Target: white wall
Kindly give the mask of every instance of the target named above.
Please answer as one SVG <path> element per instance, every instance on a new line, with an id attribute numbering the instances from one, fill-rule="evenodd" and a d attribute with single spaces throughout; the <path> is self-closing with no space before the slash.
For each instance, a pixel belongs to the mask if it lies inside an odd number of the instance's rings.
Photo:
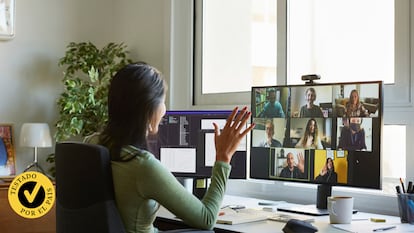
<path id="1" fill-rule="evenodd" d="M 22 172 L 27 165 L 33 161 L 33 150 L 28 148 L 21 148 L 18 143 L 20 128 L 24 122 L 48 122 L 54 135 L 55 130 L 54 125 L 58 116 L 56 101 L 63 89 L 61 81 L 63 68 L 58 67 L 58 61 L 64 54 L 66 45 L 70 42 L 90 41 L 100 47 L 110 42 L 123 42 L 127 45 L 133 60 L 144 60 L 158 67 L 163 71 L 165 56 L 165 38 L 168 38 L 168 30 L 164 29 L 165 19 L 169 19 L 169 11 L 163 5 L 169 5 L 169 1 L 155 0 L 40 0 L 34 1 L 16 0 L 15 38 L 11 40 L 0 41 L 0 85 L 2 89 L 0 93 L 0 123 L 11 123 L 14 127 L 17 173 Z M 39 148 L 39 162 L 43 168 L 47 169 L 50 165 L 45 160 L 48 154 L 52 153 L 55 148 Z"/>

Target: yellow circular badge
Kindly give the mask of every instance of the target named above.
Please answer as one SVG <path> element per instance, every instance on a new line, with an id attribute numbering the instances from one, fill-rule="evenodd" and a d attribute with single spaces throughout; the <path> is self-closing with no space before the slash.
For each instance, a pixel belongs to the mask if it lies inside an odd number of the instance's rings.
<path id="1" fill-rule="evenodd" d="M 15 212 L 22 217 L 32 219 L 41 217 L 48 213 L 52 209 L 55 199 L 55 190 L 53 184 L 48 177 L 39 172 L 29 171 L 21 174 L 15 177 L 11 183 L 8 192 L 8 200 L 10 205 Z"/>

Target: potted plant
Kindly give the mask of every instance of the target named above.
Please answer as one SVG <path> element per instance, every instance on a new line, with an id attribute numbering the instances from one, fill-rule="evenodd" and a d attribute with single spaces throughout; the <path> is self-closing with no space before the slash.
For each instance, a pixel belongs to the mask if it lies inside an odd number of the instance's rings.
<path id="1" fill-rule="evenodd" d="M 115 73 L 122 67 L 131 62 L 127 57 L 128 53 L 126 46 L 122 43 L 109 43 L 100 50 L 92 42 L 84 42 L 78 43 L 72 42 L 68 45 L 64 56 L 59 61 L 58 65 L 65 68 L 63 79 L 64 90 L 61 94 L 57 101 L 59 112 L 59 117 L 55 125 L 56 129 L 55 137 L 56 141 L 66 140 L 73 137 L 84 137 L 93 133 L 100 131 L 105 124 L 108 118 L 107 107 L 107 95 L 110 82 Z M 54 163 L 54 154 L 48 156 L 47 161 Z"/>

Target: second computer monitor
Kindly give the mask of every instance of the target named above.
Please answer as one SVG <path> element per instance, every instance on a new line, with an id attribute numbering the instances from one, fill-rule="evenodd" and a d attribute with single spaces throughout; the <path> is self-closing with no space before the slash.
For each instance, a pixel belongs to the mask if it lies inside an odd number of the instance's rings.
<path id="1" fill-rule="evenodd" d="M 227 119 L 231 112 L 226 110 L 195 110 L 191 111 L 167 111 L 159 126 L 159 130 L 157 135 L 149 136 L 149 149 L 175 176 L 180 177 L 205 178 L 211 177 L 212 168 L 215 161 L 215 156 L 214 131 L 213 122 L 217 123 L 221 129 L 225 124 Z M 247 140 L 243 140 L 231 161 L 232 169 L 230 174 L 230 178 L 237 179 L 245 179 L 247 174 L 246 170 L 247 152 Z"/>

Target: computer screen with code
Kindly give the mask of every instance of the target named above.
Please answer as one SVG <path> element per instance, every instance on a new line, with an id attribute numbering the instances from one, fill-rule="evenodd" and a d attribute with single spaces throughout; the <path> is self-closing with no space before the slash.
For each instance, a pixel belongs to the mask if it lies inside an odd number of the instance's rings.
<path id="1" fill-rule="evenodd" d="M 231 112 L 227 110 L 193 110 L 191 111 L 167 111 L 160 123 L 158 134 L 149 136 L 148 145 L 149 149 L 175 176 L 180 177 L 207 178 L 211 176 L 211 171 L 215 161 L 214 127 L 213 122 L 217 123 L 221 129 L 225 124 L 227 119 Z M 230 174 L 230 178 L 237 179 L 246 179 L 247 144 L 247 140 L 243 140 L 235 154 L 231 162 L 232 170 Z"/>

